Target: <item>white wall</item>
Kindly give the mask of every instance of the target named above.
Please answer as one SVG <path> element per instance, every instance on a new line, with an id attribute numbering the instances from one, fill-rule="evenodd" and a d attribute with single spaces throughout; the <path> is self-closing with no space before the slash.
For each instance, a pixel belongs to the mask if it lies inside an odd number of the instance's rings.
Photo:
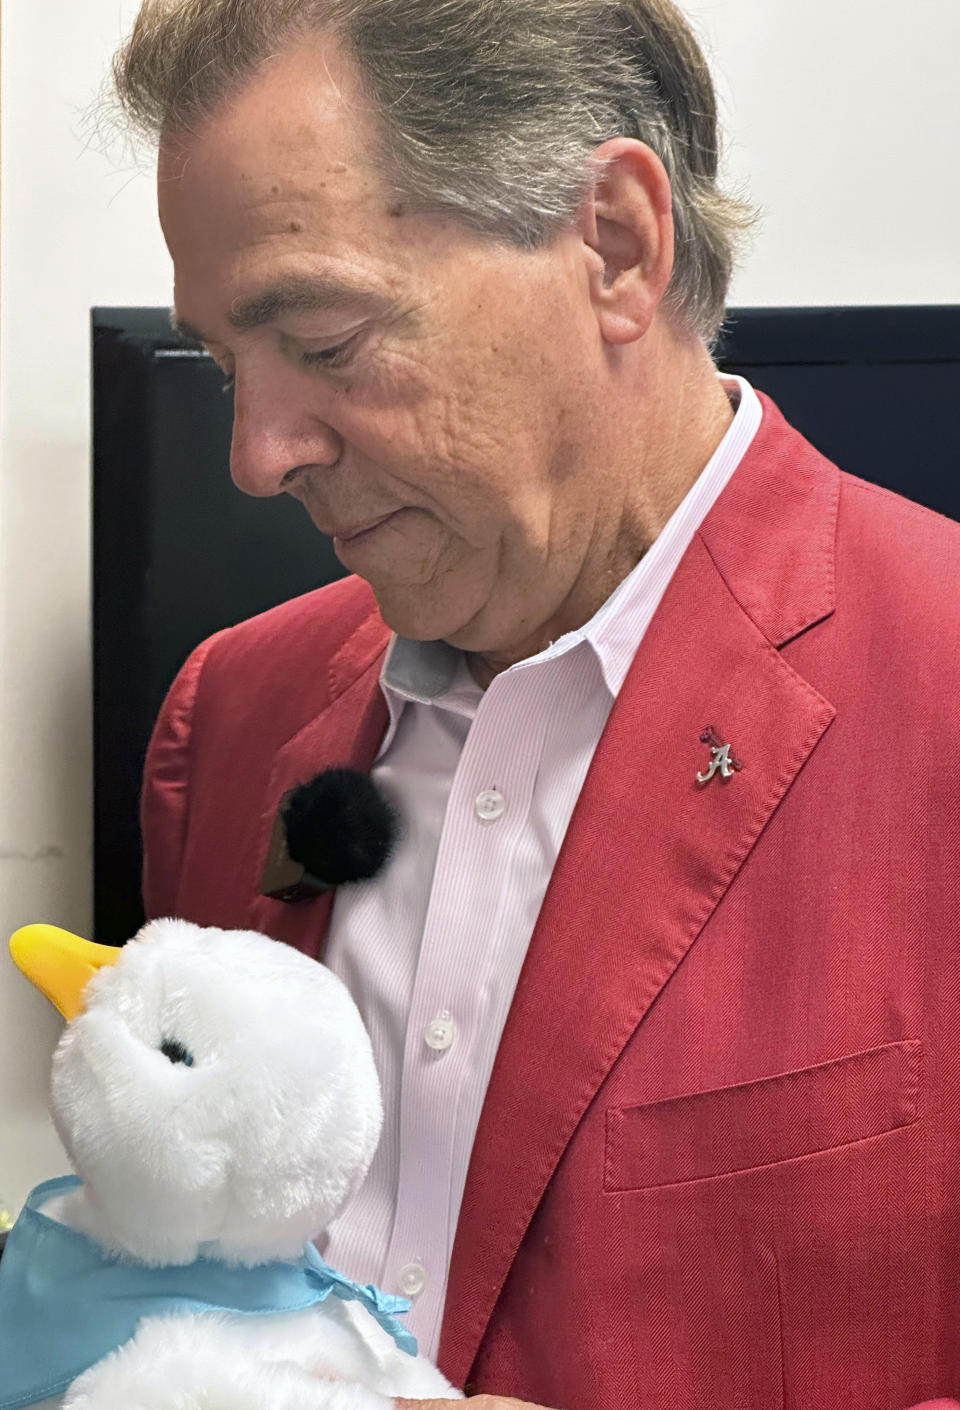
<path id="1" fill-rule="evenodd" d="M 43 918 L 87 934 L 90 923 L 88 312 L 93 304 L 166 304 L 171 272 L 156 226 L 150 177 L 116 169 L 81 137 L 79 116 L 94 94 L 116 41 L 136 12 L 136 0 L 6 0 L 3 9 L 3 165 L 2 490 L 0 500 L 0 945 L 16 925 Z M 905 13 L 900 0 L 687 0 L 716 62 L 729 134 L 730 169 L 766 211 L 759 238 L 733 293 L 738 304 L 960 302 L 960 185 L 952 175 L 960 126 L 960 87 L 954 78 L 960 31 L 958 0 L 916 0 Z M 65 1166 L 44 1112 L 46 1073 L 60 1021 L 5 961 L 0 948 L 0 1198 L 17 1207 L 32 1184 Z"/>
<path id="2" fill-rule="evenodd" d="M 729 140 L 729 169 L 735 180 L 746 183 L 766 214 L 752 253 L 733 290 L 733 302 L 743 305 L 894 304 L 960 302 L 960 185 L 956 178 L 956 145 L 960 135 L 960 88 L 956 61 L 960 48 L 960 4 L 955 0 L 915 0 L 906 8 L 899 0 L 686 0 L 715 60 Z"/>
<path id="3" fill-rule="evenodd" d="M 59 1018 L 5 960 L 6 935 L 20 924 L 44 919 L 88 934 L 90 925 L 89 486 L 88 312 L 93 304 L 166 304 L 170 296 L 170 267 L 156 225 L 150 180 L 115 168 L 98 152 L 85 149 L 81 118 L 98 89 L 108 56 L 136 13 L 136 4 L 102 0 L 7 0 L 3 7 L 3 266 L 0 524 L 0 1199 L 17 1206 L 33 1183 L 65 1169 L 64 1157 L 44 1114 L 49 1055 L 61 1027 Z"/>

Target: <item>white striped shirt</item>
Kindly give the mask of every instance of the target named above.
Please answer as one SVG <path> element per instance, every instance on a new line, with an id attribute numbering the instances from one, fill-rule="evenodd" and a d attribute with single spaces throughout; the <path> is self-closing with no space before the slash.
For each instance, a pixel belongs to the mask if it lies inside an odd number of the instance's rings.
<path id="1" fill-rule="evenodd" d="M 430 1357 L 437 1349 L 451 1252 L 473 1143 L 489 1079 L 518 978 L 559 851 L 601 735 L 642 639 L 685 551 L 754 439 L 763 412 L 755 392 L 743 379 L 722 379 L 738 408 L 733 424 L 705 470 L 640 564 L 587 625 L 499 675 L 485 692 L 474 682 L 462 654 L 443 643 L 393 642 L 381 678 L 391 722 L 372 775 L 403 818 L 404 834 L 394 860 L 378 879 L 337 892 L 325 960 L 348 984 L 370 1032 L 383 1090 L 386 1116 L 383 1137 L 366 1183 L 331 1228 L 321 1247 L 327 1260 L 354 1278 L 415 1297 L 406 1322 Z"/>

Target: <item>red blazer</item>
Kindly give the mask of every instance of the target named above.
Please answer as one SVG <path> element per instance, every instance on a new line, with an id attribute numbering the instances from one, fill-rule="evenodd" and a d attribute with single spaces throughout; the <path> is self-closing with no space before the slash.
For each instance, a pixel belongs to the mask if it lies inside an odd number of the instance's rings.
<path id="1" fill-rule="evenodd" d="M 476 1139 L 451 1266 L 440 1363 L 454 1381 L 569 1410 L 893 1410 L 960 1391 L 960 738 L 960 527 L 836 470 L 765 404 L 758 439 L 686 554 L 641 647 L 595 757 L 554 872 L 506 1026 Z M 219 635 L 196 651 L 171 692 L 150 749 L 143 804 L 147 910 L 224 926 L 254 926 L 320 957 L 330 901 L 282 905 L 257 894 L 274 818 L 285 790 L 335 763 L 369 768 L 388 722 L 377 680 L 389 638 L 368 586 L 352 578 Z M 711 756 L 700 735 L 711 725 L 744 767 L 727 781 L 696 782 Z"/>

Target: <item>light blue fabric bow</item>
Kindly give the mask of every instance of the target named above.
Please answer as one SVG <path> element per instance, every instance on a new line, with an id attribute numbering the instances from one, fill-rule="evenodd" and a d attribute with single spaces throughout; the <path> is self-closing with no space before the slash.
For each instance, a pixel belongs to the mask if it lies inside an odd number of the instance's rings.
<path id="1" fill-rule="evenodd" d="M 204 1258 L 182 1267 L 150 1268 L 109 1257 L 86 1236 L 43 1215 L 41 1206 L 56 1196 L 78 1189 L 81 1182 L 73 1176 L 44 1182 L 33 1191 L 8 1238 L 0 1266 L 0 1410 L 17 1410 L 63 1392 L 74 1379 L 109 1353 L 129 1341 L 143 1317 L 177 1313 L 223 1312 L 262 1316 L 303 1310 L 322 1302 L 330 1295 L 361 1302 L 401 1350 L 416 1355 L 416 1339 L 395 1318 L 410 1309 L 409 1301 L 354 1282 L 328 1266 L 310 1244 L 296 1263 L 271 1262 L 251 1269 L 234 1267 Z"/>
<path id="2" fill-rule="evenodd" d="M 391 1336 L 400 1349 L 416 1357 L 417 1341 L 407 1329 L 396 1320 L 396 1315 L 406 1313 L 411 1305 L 410 1299 L 385 1293 L 371 1284 L 361 1285 L 347 1278 L 326 1264 L 320 1257 L 313 1245 L 307 1245 L 303 1256 L 308 1265 L 305 1271 L 318 1290 L 318 1301 L 324 1301 L 330 1293 L 342 1299 L 360 1301 L 377 1321 Z"/>

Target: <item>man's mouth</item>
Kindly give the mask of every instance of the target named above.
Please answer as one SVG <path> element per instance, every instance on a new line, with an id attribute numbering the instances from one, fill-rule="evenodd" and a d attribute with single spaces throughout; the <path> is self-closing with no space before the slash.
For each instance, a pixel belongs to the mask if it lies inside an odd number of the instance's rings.
<path id="1" fill-rule="evenodd" d="M 334 532 L 333 537 L 335 542 L 345 544 L 354 542 L 368 534 L 372 534 L 377 529 L 392 519 L 397 511 L 393 511 L 388 514 L 354 527 Z"/>

